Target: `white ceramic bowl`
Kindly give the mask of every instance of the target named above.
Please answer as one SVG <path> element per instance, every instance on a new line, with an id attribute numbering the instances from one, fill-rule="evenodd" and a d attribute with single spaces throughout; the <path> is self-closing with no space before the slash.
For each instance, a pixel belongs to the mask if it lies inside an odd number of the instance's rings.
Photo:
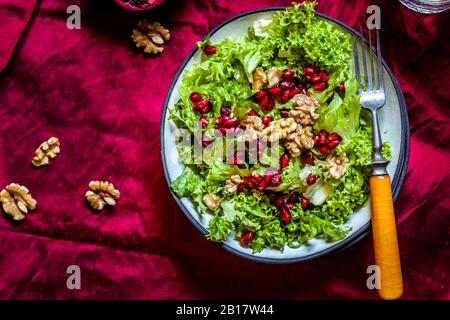
<path id="1" fill-rule="evenodd" d="M 388 167 L 388 171 L 391 177 L 394 199 L 398 195 L 406 170 L 409 154 L 409 128 L 406 108 L 403 95 L 397 82 L 388 66 L 384 62 L 386 105 L 379 112 L 380 128 L 383 141 L 390 141 L 392 146 L 392 160 Z M 344 225 L 351 226 L 352 230 L 345 239 L 335 242 L 327 242 L 322 239 L 313 239 L 296 249 L 286 246 L 283 251 L 272 249 L 264 249 L 261 253 L 252 254 L 251 249 L 243 247 L 231 235 L 223 245 L 225 249 L 245 258 L 261 262 L 272 263 L 287 263 L 307 261 L 356 242 L 368 233 L 371 219 L 370 205 L 353 212 L 354 213 Z M 178 161 L 178 155 L 173 134 L 176 127 L 174 123 L 168 119 L 169 115 L 168 108 L 172 108 L 179 99 L 178 87 L 183 76 L 184 70 L 191 68 L 193 64 L 200 61 L 201 51 L 195 47 L 185 60 L 176 75 L 168 92 L 163 111 L 161 127 L 161 152 L 166 178 L 169 184 L 180 175 L 184 167 Z M 219 42 L 228 37 L 245 36 L 248 27 L 253 25 L 254 20 L 273 16 L 276 11 L 286 9 L 283 7 L 276 7 L 242 13 L 226 21 L 205 36 L 211 38 L 212 42 Z M 180 199 L 173 194 L 176 201 L 182 210 L 189 219 L 202 233 L 207 234 L 208 221 L 212 216 L 208 214 L 201 216 L 196 210 L 193 204 L 186 198 Z M 356 31 L 342 23 L 330 17 L 317 13 L 317 15 L 337 25 L 353 35 Z M 370 50 L 366 45 L 366 55 Z"/>

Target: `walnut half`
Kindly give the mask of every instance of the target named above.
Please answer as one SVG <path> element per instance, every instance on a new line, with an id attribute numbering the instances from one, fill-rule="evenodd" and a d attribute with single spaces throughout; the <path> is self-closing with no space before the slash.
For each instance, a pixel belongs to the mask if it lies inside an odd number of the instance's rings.
<path id="1" fill-rule="evenodd" d="M 26 213 L 35 209 L 37 204 L 37 202 L 31 195 L 26 187 L 15 183 L 11 183 L 3 189 L 0 193 L 0 200 L 2 204 L 3 209 L 6 214 L 11 216 L 14 221 L 20 221 L 26 218 Z"/>
<path id="2" fill-rule="evenodd" d="M 238 185 L 242 183 L 243 182 L 242 178 L 238 175 L 233 175 L 228 179 L 226 180 L 225 185 L 225 190 L 231 193 L 236 192 L 237 190 Z"/>
<path id="3" fill-rule="evenodd" d="M 137 28 L 134 28 L 131 37 L 135 43 L 137 48 L 142 48 L 145 53 L 157 54 L 163 52 L 164 48 L 161 46 L 170 39 L 170 34 L 169 30 L 165 29 L 159 22 L 151 22 L 147 20 L 140 20 L 137 25 Z"/>
<path id="4" fill-rule="evenodd" d="M 310 96 L 303 94 L 297 94 L 292 98 L 293 106 L 293 110 L 289 112 L 290 117 L 294 118 L 297 123 L 304 125 L 313 125 L 319 118 L 319 114 L 316 113 L 316 111 L 320 106 L 318 100 L 312 96 Z"/>
<path id="5" fill-rule="evenodd" d="M 121 193 L 116 189 L 115 189 L 113 184 L 109 182 L 105 181 L 91 181 L 89 184 L 90 191 L 89 189 L 86 193 L 85 196 L 87 200 L 94 209 L 98 210 L 102 210 L 106 204 L 107 205 L 114 206 L 119 198 Z"/>
<path id="6" fill-rule="evenodd" d="M 252 88 L 254 89 L 261 90 L 268 80 L 267 76 L 263 68 L 259 67 L 257 67 L 253 75 L 253 81 Z"/>
<path id="7" fill-rule="evenodd" d="M 211 194 L 204 194 L 203 197 L 203 201 L 210 210 L 215 211 L 218 207 L 221 201 L 221 200 L 220 196 Z"/>
<path id="8" fill-rule="evenodd" d="M 56 137 L 51 137 L 46 141 L 41 144 L 35 152 L 35 155 L 32 160 L 32 164 L 36 167 L 45 166 L 49 164 L 49 159 L 54 159 L 60 152 L 60 143 L 58 138 Z"/>
<path id="9" fill-rule="evenodd" d="M 329 155 L 326 160 L 329 164 L 329 171 L 332 177 L 336 179 L 340 179 L 346 173 L 348 168 L 349 162 L 348 158 L 344 155 L 339 156 L 335 156 Z"/>

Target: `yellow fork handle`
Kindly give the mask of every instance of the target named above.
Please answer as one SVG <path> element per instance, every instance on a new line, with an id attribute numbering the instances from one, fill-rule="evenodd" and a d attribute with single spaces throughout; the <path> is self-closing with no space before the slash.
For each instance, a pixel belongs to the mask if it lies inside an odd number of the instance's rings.
<path id="1" fill-rule="evenodd" d="M 380 268 L 380 285 L 379 294 L 382 299 L 389 300 L 397 299 L 401 297 L 403 293 L 403 285 L 400 260 L 396 226 L 391 188 L 391 184 L 389 175 L 382 175 L 380 176 L 371 176 L 370 180 L 373 236 L 376 265 Z"/>

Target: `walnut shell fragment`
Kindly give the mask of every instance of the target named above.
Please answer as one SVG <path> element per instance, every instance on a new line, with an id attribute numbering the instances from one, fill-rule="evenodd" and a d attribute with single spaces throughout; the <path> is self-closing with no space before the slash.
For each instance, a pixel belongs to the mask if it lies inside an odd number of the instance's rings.
<path id="1" fill-rule="evenodd" d="M 0 193 L 0 199 L 4 211 L 7 215 L 11 216 L 14 221 L 20 221 L 26 219 L 26 213 L 35 209 L 37 205 L 37 201 L 33 198 L 26 187 L 15 183 L 11 183 L 3 189 Z"/>
<path id="2" fill-rule="evenodd" d="M 144 53 L 157 54 L 163 52 L 164 48 L 161 46 L 170 39 L 170 34 L 169 30 L 165 29 L 159 22 L 151 22 L 147 20 L 140 20 L 137 25 L 137 28 L 133 29 L 131 37 L 135 43 L 137 48 L 143 48 Z"/>
<path id="3" fill-rule="evenodd" d="M 102 210 L 105 205 L 114 206 L 119 198 L 121 193 L 116 189 L 115 189 L 113 184 L 109 182 L 105 181 L 91 181 L 89 184 L 90 191 L 89 189 L 86 193 L 85 196 L 87 200 L 92 207 L 97 210 Z"/>
<path id="4" fill-rule="evenodd" d="M 32 165 L 36 167 L 45 166 L 49 164 L 49 159 L 54 159 L 60 152 L 60 143 L 58 138 L 56 137 L 51 137 L 46 141 L 41 144 L 35 152 L 35 155 L 32 160 Z"/>

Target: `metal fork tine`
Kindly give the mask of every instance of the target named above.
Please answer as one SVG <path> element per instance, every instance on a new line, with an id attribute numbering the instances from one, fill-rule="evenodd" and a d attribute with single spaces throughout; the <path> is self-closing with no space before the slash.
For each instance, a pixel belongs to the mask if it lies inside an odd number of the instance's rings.
<path id="1" fill-rule="evenodd" d="M 364 49 L 364 40 L 363 27 L 361 27 L 361 31 L 360 35 L 361 41 L 361 50 L 362 60 L 363 72 L 362 77 L 364 81 L 364 84 L 366 88 L 366 91 L 371 90 L 372 90 L 372 86 L 368 81 L 368 77 L 366 59 L 366 53 Z"/>
<path id="2" fill-rule="evenodd" d="M 371 74 L 372 88 L 376 86 L 375 79 L 375 69 L 374 65 L 375 61 L 375 57 L 373 51 L 372 40 L 371 36 L 372 30 L 370 29 L 368 29 L 369 40 L 370 63 L 371 69 Z"/>
<path id="3" fill-rule="evenodd" d="M 355 77 L 359 84 L 361 84 L 360 76 L 359 61 L 359 56 L 358 52 L 357 39 L 356 34 L 354 34 L 353 39 L 353 48 L 354 54 L 355 72 Z"/>
<path id="4" fill-rule="evenodd" d="M 379 31 L 380 30 L 376 29 L 376 36 L 377 48 L 378 68 L 378 74 L 379 86 L 379 90 L 385 91 L 384 90 L 383 70 L 383 69 L 381 53 L 381 49 L 380 40 Z"/>

